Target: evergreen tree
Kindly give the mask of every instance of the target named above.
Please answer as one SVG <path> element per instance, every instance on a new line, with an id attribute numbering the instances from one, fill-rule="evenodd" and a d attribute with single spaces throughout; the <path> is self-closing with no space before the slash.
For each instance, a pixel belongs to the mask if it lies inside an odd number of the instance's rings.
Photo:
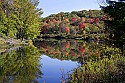
<path id="1" fill-rule="evenodd" d="M 105 21 L 105 23 L 107 26 L 107 30 L 113 31 L 112 32 L 113 35 L 110 37 L 113 37 L 113 40 L 117 40 L 120 41 L 118 40 L 123 41 L 125 38 L 125 3 L 123 2 L 114 2 L 114 3 L 109 5 L 109 6 L 103 8 L 104 12 L 109 15 L 111 19 Z"/>

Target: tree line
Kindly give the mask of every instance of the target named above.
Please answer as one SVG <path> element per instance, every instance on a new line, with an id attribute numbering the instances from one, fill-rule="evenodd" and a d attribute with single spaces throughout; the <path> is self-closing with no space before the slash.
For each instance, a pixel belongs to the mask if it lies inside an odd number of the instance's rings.
<path id="1" fill-rule="evenodd" d="M 103 33 L 100 31 L 104 31 L 104 20 L 108 18 L 106 17 L 108 16 L 104 15 L 104 12 L 100 10 L 82 10 L 80 11 L 72 11 L 71 13 L 67 12 L 61 12 L 57 14 L 51 14 L 50 16 L 43 18 L 42 23 L 43 24 L 41 28 L 41 34 L 59 34 L 74 35 L 92 34 L 95 33 Z"/>
<path id="2" fill-rule="evenodd" d="M 95 34 L 101 33 L 101 32 L 106 30 L 110 35 L 110 39 L 117 40 L 122 40 L 122 42 L 125 38 L 125 31 L 124 27 L 125 23 L 125 3 L 123 2 L 114 2 L 108 6 L 105 7 L 100 10 L 92 10 L 86 11 L 88 10 L 76 11 L 72 11 L 71 13 L 67 12 L 61 12 L 57 14 L 53 14 L 45 18 L 41 18 L 41 14 L 44 13 L 40 10 L 42 9 L 37 8 L 39 1 L 37 0 L 0 0 L 0 36 L 3 37 L 10 37 L 19 39 L 23 40 L 24 39 L 33 39 L 40 35 L 40 33 L 43 34 L 61 34 L 63 33 L 67 35 L 74 35 L 88 33 L 86 34 L 90 34 L 97 33 Z"/>

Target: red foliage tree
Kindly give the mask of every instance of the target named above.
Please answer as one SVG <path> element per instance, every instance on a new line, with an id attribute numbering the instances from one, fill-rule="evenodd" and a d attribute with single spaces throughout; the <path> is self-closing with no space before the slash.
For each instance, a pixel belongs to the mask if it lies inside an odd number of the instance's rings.
<path id="1" fill-rule="evenodd" d="M 95 19 L 94 21 L 94 18 L 90 18 L 86 21 L 89 23 L 94 23 Z"/>
<path id="2" fill-rule="evenodd" d="M 70 28 L 69 27 L 65 27 L 65 32 L 69 34 L 70 32 Z"/>
<path id="3" fill-rule="evenodd" d="M 78 48 L 80 52 L 84 53 L 85 52 L 85 48 L 81 46 L 78 47 L 80 48 Z"/>
<path id="4" fill-rule="evenodd" d="M 71 18 L 71 21 L 76 22 L 78 20 L 75 18 Z"/>
<path id="5" fill-rule="evenodd" d="M 105 15 L 103 15 L 102 18 L 102 20 L 106 20 L 107 19 Z"/>
<path id="6" fill-rule="evenodd" d="M 72 50 L 70 50 L 70 55 L 72 56 L 76 56 L 76 53 Z"/>
<path id="7" fill-rule="evenodd" d="M 50 25 L 46 23 L 43 27 L 42 25 L 41 31 L 44 33 L 46 33 L 47 26 L 48 28 Z"/>
<path id="8" fill-rule="evenodd" d="M 65 46 L 66 49 L 70 48 L 70 42 L 66 42 L 64 46 Z"/>
<path id="9" fill-rule="evenodd" d="M 97 18 L 95 19 L 96 23 L 99 23 L 101 21 L 99 20 L 101 19 Z"/>
<path id="10" fill-rule="evenodd" d="M 52 21 L 54 24 L 57 23 L 57 22 L 54 18 Z"/>
<path id="11" fill-rule="evenodd" d="M 85 24 L 86 23 L 82 22 L 80 23 L 79 24 L 79 29 L 84 29 L 85 28 Z"/>

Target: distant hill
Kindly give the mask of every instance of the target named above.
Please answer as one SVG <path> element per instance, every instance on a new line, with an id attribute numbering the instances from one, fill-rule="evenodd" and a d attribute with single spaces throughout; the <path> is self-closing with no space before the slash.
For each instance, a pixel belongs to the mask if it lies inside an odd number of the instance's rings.
<path id="1" fill-rule="evenodd" d="M 81 11 L 72 11 L 71 13 L 67 12 L 61 12 L 57 14 L 53 14 L 47 17 L 43 18 L 41 29 L 41 34 L 44 35 L 48 34 L 53 35 L 65 35 L 74 36 L 78 35 L 91 34 L 97 34 L 97 33 L 99 34 L 103 32 L 104 32 L 104 20 L 108 19 L 107 18 L 106 14 L 105 16 L 103 12 L 104 11 L 98 10 L 83 10 Z"/>

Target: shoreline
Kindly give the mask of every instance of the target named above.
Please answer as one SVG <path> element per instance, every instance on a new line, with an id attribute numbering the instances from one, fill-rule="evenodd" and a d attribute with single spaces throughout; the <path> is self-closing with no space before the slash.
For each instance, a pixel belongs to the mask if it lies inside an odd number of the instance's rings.
<path id="1" fill-rule="evenodd" d="M 26 40 L 23 41 L 11 38 L 5 38 L 7 39 L 0 37 L 0 53 L 4 52 L 9 49 L 21 46 L 25 45 L 29 45 L 28 44 Z"/>

